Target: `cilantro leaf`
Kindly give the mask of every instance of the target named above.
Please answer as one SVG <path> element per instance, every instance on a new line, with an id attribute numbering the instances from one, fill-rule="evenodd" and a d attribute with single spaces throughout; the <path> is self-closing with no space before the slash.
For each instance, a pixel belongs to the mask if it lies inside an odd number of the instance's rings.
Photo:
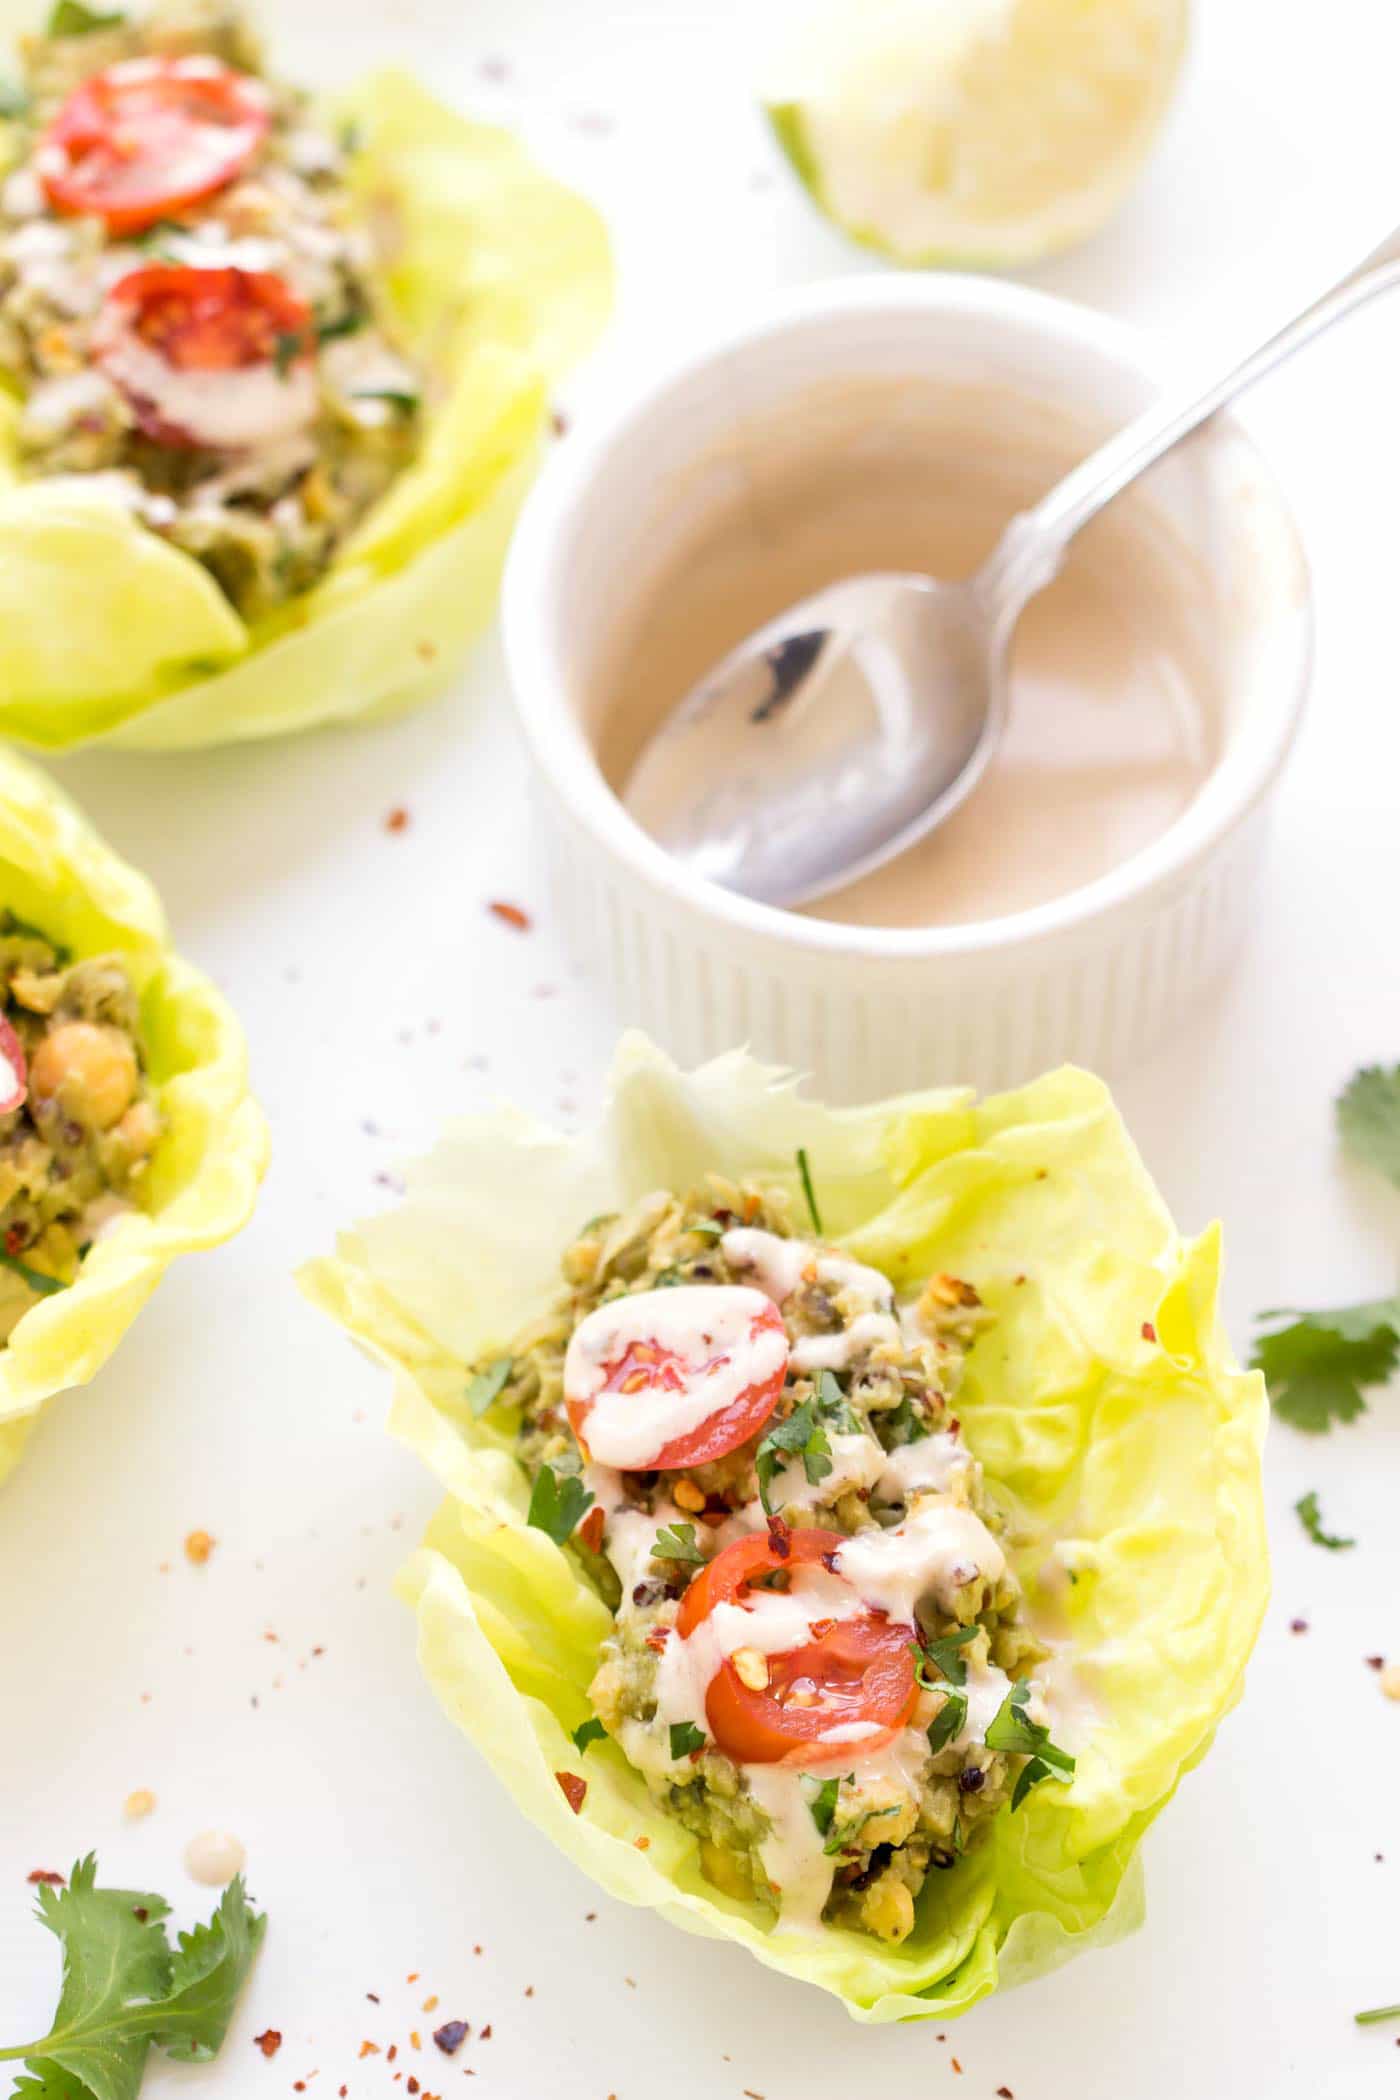
<path id="1" fill-rule="evenodd" d="M 670 1725 L 669 1730 L 670 1753 L 673 1761 L 677 1761 L 705 1748 L 707 1741 L 705 1733 L 689 1721 Z"/>
<path id="2" fill-rule="evenodd" d="M 1400 2019 L 1400 2002 L 1393 2005 L 1378 2007 L 1356 2013 L 1353 2017 L 1356 2024 L 1361 2025 L 1375 2024 Z"/>
<path id="3" fill-rule="evenodd" d="M 809 1803 L 810 1812 L 819 1834 L 825 1838 L 831 1830 L 841 1783 L 839 1778 L 834 1776 L 823 1781 Z"/>
<path id="4" fill-rule="evenodd" d="M 575 1473 L 558 1474 L 546 1463 L 534 1482 L 527 1514 L 527 1524 L 545 1532 L 560 1546 L 564 1545 L 596 1498 Z"/>
<path id="5" fill-rule="evenodd" d="M 944 1686 L 944 1704 L 927 1730 L 927 1736 L 931 1752 L 937 1754 L 958 1736 L 966 1725 L 968 1700 L 966 1692 L 951 1686 Z"/>
<path id="6" fill-rule="evenodd" d="M 420 406 L 420 397 L 417 393 L 404 388 L 372 386 L 362 386 L 352 389 L 353 399 L 380 402 L 393 408 L 405 416 L 415 414 Z"/>
<path id="7" fill-rule="evenodd" d="M 796 1158 L 805 1199 L 813 1228 L 820 1237 L 823 1233 L 823 1226 L 814 1188 L 808 1153 L 805 1148 L 798 1148 Z"/>
<path id="8" fill-rule="evenodd" d="M 818 1374 L 814 1396 L 817 1413 L 823 1423 L 838 1433 L 855 1434 L 862 1432 L 863 1425 L 859 1416 L 843 1392 L 835 1374 L 829 1370 L 823 1370 Z"/>
<path id="9" fill-rule="evenodd" d="M 1275 1413 L 1284 1421 L 1306 1433 L 1323 1433 L 1336 1421 L 1350 1421 L 1366 1410 L 1363 1388 L 1382 1385 L 1389 1379 L 1400 1356 L 1400 1297 L 1320 1312 L 1270 1311 L 1259 1316 L 1266 1323 L 1286 1322 L 1258 1335 L 1251 1364 L 1265 1373 Z"/>
<path id="10" fill-rule="evenodd" d="M 317 318 L 316 327 L 317 341 L 322 344 L 334 340 L 345 338 L 362 331 L 366 324 L 366 315 L 357 309 L 348 309 L 344 313 L 329 319 Z"/>
<path id="11" fill-rule="evenodd" d="M 591 1716 L 571 1732 L 571 1738 L 577 1750 L 581 1753 L 585 1752 L 592 1742 L 606 1739 L 607 1732 L 600 1720 L 595 1716 Z"/>
<path id="12" fill-rule="evenodd" d="M 1076 1767 L 1076 1759 L 1051 1742 L 1048 1727 L 1031 1719 L 1026 1710 L 1030 1694 L 1030 1680 L 1020 1679 L 1013 1684 L 992 1722 L 987 1727 L 984 1740 L 988 1748 L 1010 1754 L 1026 1755 L 1030 1760 L 1018 1777 L 1011 1804 L 1013 1814 L 1030 1790 L 1052 1776 L 1072 1776 Z"/>
<path id="13" fill-rule="evenodd" d="M 848 1822 L 833 1829 L 823 1847 L 824 1856 L 833 1856 L 854 1846 L 856 1840 L 870 1821 L 886 1813 L 885 1809 L 878 1808 L 863 1812 Z"/>
<path id="14" fill-rule="evenodd" d="M 1325 1530 L 1321 1517 L 1317 1492 L 1308 1490 L 1294 1505 L 1295 1511 L 1310 1539 L 1316 1544 L 1329 1550 L 1340 1550 L 1354 1547 L 1355 1539 L 1330 1534 Z"/>
<path id="15" fill-rule="evenodd" d="M 467 1388 L 465 1398 L 473 1417 L 481 1418 L 495 1402 L 511 1377 L 514 1366 L 513 1358 L 503 1356 L 473 1376 Z"/>
<path id="16" fill-rule="evenodd" d="M 758 1444 L 755 1466 L 763 1509 L 769 1514 L 773 1513 L 768 1497 L 773 1480 L 791 1456 L 801 1455 L 807 1482 L 815 1485 L 832 1472 L 829 1438 L 816 1419 L 814 1401 L 809 1398 L 786 1419 L 769 1430 Z"/>
<path id="17" fill-rule="evenodd" d="M 1400 1187 L 1400 1067 L 1369 1066 L 1356 1071 L 1335 1105 L 1342 1146 L 1352 1158 L 1384 1175 L 1393 1183 Z"/>
<path id="18" fill-rule="evenodd" d="M 52 1295 L 68 1287 L 62 1280 L 32 1267 L 13 1255 L 0 1250 L 0 1266 L 16 1274 L 32 1289 L 42 1296 Z"/>
<path id="19" fill-rule="evenodd" d="M 91 1855 L 76 1864 L 66 1887 L 41 1886 L 38 1918 L 61 1941 L 64 1977 L 52 2027 L 44 2038 L 0 2050 L 0 2060 L 24 2059 L 29 2074 L 15 2088 L 22 2100 L 137 2100 L 150 2048 L 157 2045 L 179 2060 L 204 2061 L 215 2055 L 223 2042 L 235 2004 L 263 1937 L 266 1921 L 248 1907 L 241 1877 L 229 1884 L 211 1922 L 181 1936 L 173 1957 L 163 1923 L 169 1908 L 158 1895 L 96 1886 L 96 1859 Z"/>
<path id="20" fill-rule="evenodd" d="M 80 36 L 124 23 L 127 18 L 124 12 L 117 10 L 107 11 L 94 9 L 84 4 L 82 0 L 56 0 L 46 23 L 44 33 L 48 37 Z"/>
<path id="21" fill-rule="evenodd" d="M 925 1662 L 931 1660 L 941 1673 L 942 1679 L 958 1688 L 965 1687 L 967 1679 L 966 1661 L 959 1651 L 976 1638 L 981 1629 L 977 1624 L 955 1629 L 951 1634 L 935 1639 L 927 1639 L 913 1646 L 916 1679 L 927 1689 L 940 1690 L 944 1688 L 939 1680 L 929 1678 L 924 1668 Z"/>
<path id="22" fill-rule="evenodd" d="M 278 377 L 286 379 L 293 365 L 301 355 L 306 347 L 306 340 L 300 331 L 284 331 L 278 333 L 275 341 L 273 363 Z"/>
<path id="23" fill-rule="evenodd" d="M 678 1522 L 658 1531 L 652 1549 L 652 1558 L 676 1562 L 703 1565 L 704 1557 L 697 1542 L 694 1524 Z"/>

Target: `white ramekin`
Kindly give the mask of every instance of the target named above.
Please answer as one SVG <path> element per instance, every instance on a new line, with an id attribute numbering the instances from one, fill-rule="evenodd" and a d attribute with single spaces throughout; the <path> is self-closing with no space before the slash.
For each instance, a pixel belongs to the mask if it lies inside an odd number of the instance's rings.
<path id="1" fill-rule="evenodd" d="M 1151 503 L 1197 549 L 1223 635 L 1225 716 L 1218 762 L 1194 802 L 1157 842 L 1090 885 L 1036 908 L 973 926 L 891 931 L 832 924 L 754 904 L 688 877 L 631 820 L 602 776 L 578 709 L 629 594 L 693 522 L 695 472 L 733 430 L 832 380 L 944 376 L 952 383 L 1000 386 L 1101 426 L 1126 420 L 1155 394 L 1159 382 L 1137 338 L 1109 318 L 1003 281 L 936 275 L 846 280 L 806 289 L 677 363 L 561 445 L 527 505 L 509 563 L 504 598 L 505 641 L 516 701 L 542 786 L 540 821 L 560 910 L 581 958 L 604 964 L 623 1022 L 643 1026 L 686 1063 L 737 1045 L 809 1073 L 830 1100 L 847 1100 L 936 1083 L 1010 1084 L 1065 1058 L 1111 1072 L 1165 1036 L 1203 986 L 1228 964 L 1246 923 L 1265 843 L 1270 795 L 1300 720 L 1311 659 L 1311 602 L 1306 567 L 1292 519 L 1268 468 L 1236 424 L 1221 417 L 1153 472 Z"/>

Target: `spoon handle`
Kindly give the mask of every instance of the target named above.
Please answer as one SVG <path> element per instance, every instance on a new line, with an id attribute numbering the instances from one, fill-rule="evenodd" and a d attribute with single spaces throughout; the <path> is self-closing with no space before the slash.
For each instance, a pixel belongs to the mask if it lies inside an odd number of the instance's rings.
<path id="1" fill-rule="evenodd" d="M 1029 597 L 1054 578 L 1072 538 L 1105 506 L 1158 459 L 1249 386 L 1375 295 L 1400 283 L 1400 233 L 1399 229 L 1304 311 L 1205 389 L 1170 390 L 1078 465 L 1034 507 L 1013 520 L 997 552 L 980 579 L 1001 619 L 1014 618 Z"/>

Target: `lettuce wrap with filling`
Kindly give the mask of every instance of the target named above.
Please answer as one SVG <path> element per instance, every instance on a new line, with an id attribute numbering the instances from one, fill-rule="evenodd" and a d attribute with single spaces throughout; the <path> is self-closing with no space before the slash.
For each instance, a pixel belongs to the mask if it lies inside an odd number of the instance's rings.
<path id="1" fill-rule="evenodd" d="M 1135 1927 L 1143 1913 L 1137 1843 L 1237 1699 L 1269 1590 L 1259 1465 L 1268 1409 L 1262 1378 L 1238 1370 L 1219 1322 L 1220 1231 L 1180 1238 L 1101 1081 L 1070 1068 L 993 1099 L 947 1089 L 839 1112 L 803 1100 L 791 1078 L 736 1053 L 684 1075 L 640 1036 L 623 1041 L 600 1125 L 574 1138 L 509 1109 L 458 1123 L 410 1174 L 403 1203 L 342 1236 L 336 1254 L 303 1271 L 305 1291 L 394 1374 L 391 1426 L 434 1470 L 445 1498 L 399 1586 L 416 1614 L 419 1657 L 440 1702 L 536 1824 L 605 1889 L 695 1932 L 737 1940 L 771 1968 L 830 1990 L 862 2022 L 945 2018 Z M 966 1438 L 1015 1514 L 1010 1557 L 1049 1644 L 1058 1687 L 1090 1720 L 1072 1784 L 1033 1792 L 1019 1812 L 997 1817 L 988 1841 L 924 1885 L 911 1938 L 892 1948 L 839 1928 L 782 1930 L 762 1906 L 725 1896 L 700 1874 L 697 1840 L 667 1814 L 610 1740 L 579 1754 L 569 1735 L 591 1712 L 587 1691 L 612 1616 L 572 1555 L 526 1523 L 528 1486 L 507 1434 L 470 1415 L 468 1369 L 551 1301 L 561 1243 L 591 1215 L 624 1207 L 656 1187 L 682 1191 L 710 1171 L 786 1189 L 800 1208 L 799 1147 L 808 1154 L 826 1235 L 909 1290 L 939 1270 L 972 1282 L 992 1317 L 971 1352 L 957 1406 Z M 558 1773 L 587 1781 L 581 1809 L 571 1812 Z"/>
<path id="2" fill-rule="evenodd" d="M 244 1036 L 231 1010 L 209 981 L 172 952 L 164 912 L 150 884 L 108 848 L 69 799 L 35 767 L 0 749 L 0 906 L 76 957 L 117 956 L 139 997 L 140 1037 L 147 1075 L 163 1127 L 144 1186 L 143 1207 L 118 1218 L 84 1253 L 77 1279 L 25 1311 L 0 1353 L 0 1481 L 17 1463 L 35 1415 L 47 1398 L 86 1382 L 102 1367 L 176 1255 L 214 1246 L 236 1233 L 251 1213 L 267 1157 L 266 1121 L 249 1094 Z"/>
<path id="3" fill-rule="evenodd" d="M 349 165 L 352 203 L 387 249 L 386 302 L 404 343 L 430 378 L 423 448 L 345 544 L 318 585 L 249 626 L 199 561 L 145 528 L 115 496 L 79 475 L 25 481 L 16 468 L 15 399 L 0 395 L 0 733 L 51 751 L 102 741 L 128 748 L 178 750 L 397 712 L 434 689 L 490 615 L 512 524 L 540 452 L 553 379 L 591 345 L 606 318 L 612 283 L 607 235 L 593 208 L 545 175 L 507 131 L 458 117 L 400 72 L 381 72 L 336 100 L 332 115 L 361 141 Z M 22 28 L 30 10 L 4 7 L 0 27 Z"/>

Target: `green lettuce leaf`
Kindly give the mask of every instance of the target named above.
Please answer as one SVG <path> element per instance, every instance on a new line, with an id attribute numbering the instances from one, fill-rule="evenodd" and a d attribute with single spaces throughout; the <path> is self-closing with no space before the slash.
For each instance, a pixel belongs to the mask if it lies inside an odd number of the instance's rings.
<path id="1" fill-rule="evenodd" d="M 66 796 L 37 767 L 0 749 L 0 895 L 7 907 L 76 955 L 119 952 L 139 992 L 147 1066 L 167 1129 L 151 1162 L 145 1210 L 124 1217 L 91 1247 L 72 1286 L 46 1296 L 23 1315 L 0 1354 L 0 1481 L 15 1466 L 35 1414 L 46 1399 L 95 1376 L 176 1255 L 219 1244 L 238 1230 L 251 1212 L 268 1151 L 265 1121 L 248 1091 L 245 1039 L 233 1014 L 211 984 L 172 952 L 164 912 L 150 884 L 109 849 Z"/>
<path id="2" fill-rule="evenodd" d="M 425 446 L 313 590 L 250 629 L 199 563 L 144 529 L 113 496 L 80 475 L 30 483 L 13 478 L 13 404 L 0 404 L 0 733 L 51 751 L 101 740 L 127 748 L 176 749 L 278 734 L 321 723 L 394 714 L 434 690 L 490 615 L 513 522 L 539 455 L 552 380 L 592 344 L 605 320 L 612 286 L 607 236 L 593 208 L 543 174 L 509 133 L 456 116 L 402 74 L 382 72 L 336 102 L 335 119 L 356 124 L 363 145 L 351 164 L 352 195 L 362 215 L 394 230 L 388 294 L 405 340 L 431 372 Z"/>
<path id="3" fill-rule="evenodd" d="M 575 1140 L 508 1111 L 456 1124 L 411 1176 L 403 1204 L 341 1237 L 335 1257 L 310 1264 L 302 1287 L 394 1372 L 393 1426 L 438 1475 L 446 1497 L 400 1583 L 417 1616 L 419 1657 L 445 1710 L 486 1756 L 523 1811 L 609 1891 L 696 1932 L 738 1940 L 772 1968 L 827 1988 L 864 2022 L 953 2016 L 988 1994 L 1131 1930 L 1142 1914 L 1136 1844 L 1237 1698 L 1269 1588 L 1259 1466 L 1268 1405 L 1262 1379 L 1237 1369 L 1218 1322 L 1219 1232 L 1181 1241 L 1100 1082 L 1070 1069 L 995 1099 L 946 1090 L 844 1112 L 805 1103 L 786 1078 L 735 1054 L 685 1076 L 640 1037 L 621 1046 L 603 1123 Z M 856 1256 L 913 1285 L 933 1269 L 969 1277 L 996 1317 L 971 1354 L 958 1415 L 1013 1516 L 1014 1559 L 1031 1604 L 1064 1632 L 1055 1656 L 1057 1740 L 1077 1759 L 1073 1780 L 1036 1789 L 982 1846 L 925 1885 L 912 1937 L 892 1949 L 845 1930 L 784 1931 L 761 1906 L 722 1895 L 701 1874 L 696 1840 L 665 1814 L 615 1748 L 592 1751 L 587 1797 L 575 1816 L 552 1775 L 571 1766 L 570 1732 L 590 1715 L 587 1688 L 611 1617 L 568 1555 L 526 1520 L 530 1494 L 504 1428 L 473 1416 L 464 1401 L 466 1365 L 501 1347 L 553 1292 L 563 1222 L 618 1208 L 658 1185 L 683 1189 L 709 1169 L 784 1184 L 800 1217 L 799 1147 L 819 1178 L 825 1227 Z"/>

